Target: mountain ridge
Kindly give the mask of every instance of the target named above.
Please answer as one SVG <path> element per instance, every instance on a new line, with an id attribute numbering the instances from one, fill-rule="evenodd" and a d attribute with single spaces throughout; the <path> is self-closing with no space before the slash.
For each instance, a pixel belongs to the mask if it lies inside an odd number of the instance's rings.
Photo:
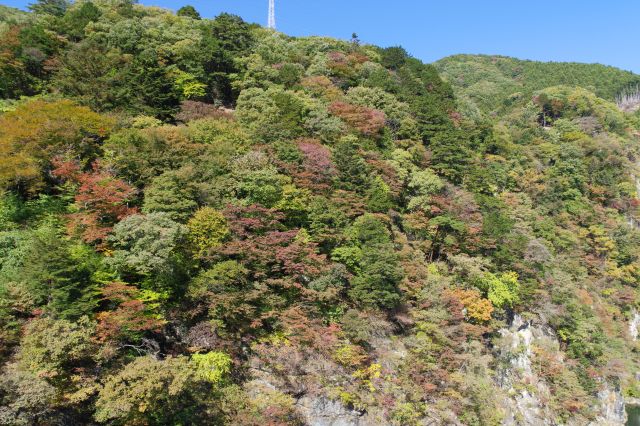
<path id="1" fill-rule="evenodd" d="M 609 101 L 613 101 L 628 88 L 636 86 L 640 81 L 640 75 L 608 65 L 571 62 L 545 62 L 519 59 L 511 57 L 495 55 L 468 55 L 463 54 L 450 56 L 434 62 L 434 66 L 438 69 L 444 79 L 450 83 L 463 103 L 463 108 L 476 114 L 493 112 L 506 106 L 504 102 L 530 97 L 535 92 L 549 87 L 562 85 L 582 87 Z"/>

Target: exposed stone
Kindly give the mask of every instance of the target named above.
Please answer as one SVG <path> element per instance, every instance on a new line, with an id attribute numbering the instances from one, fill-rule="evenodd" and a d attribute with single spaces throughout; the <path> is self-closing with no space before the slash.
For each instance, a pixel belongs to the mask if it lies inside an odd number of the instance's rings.
<path id="1" fill-rule="evenodd" d="M 639 332 L 640 320 L 640 314 L 634 309 L 632 312 L 632 316 L 631 320 L 629 324 L 629 333 L 633 341 L 637 341 L 638 336 Z"/>
<path id="2" fill-rule="evenodd" d="M 627 417 L 625 406 L 625 400 L 620 391 L 621 390 L 612 390 L 610 386 L 605 383 L 603 389 L 598 392 L 598 399 L 601 405 L 598 417 L 589 426 L 622 426 L 626 423 Z"/>
<path id="3" fill-rule="evenodd" d="M 504 402 L 505 416 L 503 425 L 553 425 L 553 415 L 542 401 L 549 399 L 549 390 L 546 384 L 533 372 L 531 360 L 533 352 L 532 344 L 535 338 L 544 335 L 543 330 L 532 326 L 530 322 L 525 322 L 520 315 L 516 315 L 510 327 L 498 330 L 507 344 L 500 355 L 509 364 L 500 373 L 499 381 L 501 386 L 509 396 Z"/>
<path id="4" fill-rule="evenodd" d="M 309 396 L 302 396 L 296 403 L 299 412 L 309 426 L 373 426 L 362 413 L 347 408 L 338 401 L 333 401 L 325 397 L 319 396 L 315 397 Z"/>

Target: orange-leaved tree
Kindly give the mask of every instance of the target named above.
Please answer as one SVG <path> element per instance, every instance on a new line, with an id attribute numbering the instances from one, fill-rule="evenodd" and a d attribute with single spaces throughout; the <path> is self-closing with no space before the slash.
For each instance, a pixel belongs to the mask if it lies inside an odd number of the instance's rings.
<path id="1" fill-rule="evenodd" d="M 76 187 L 75 201 L 76 211 L 69 215 L 71 230 L 79 233 L 86 243 L 102 244 L 108 234 L 116 223 L 128 216 L 137 213 L 138 209 L 130 205 L 137 193 L 136 189 L 124 181 L 115 176 L 112 171 L 106 169 L 98 162 L 93 163 L 91 172 L 82 172 L 77 162 L 64 161 L 57 157 L 53 162 L 55 169 L 52 171 L 53 175 L 68 182 Z"/>
<path id="2" fill-rule="evenodd" d="M 41 186 L 54 157 L 61 156 L 87 162 L 93 161 L 96 157 L 100 142 L 111 130 L 115 123 L 113 119 L 96 113 L 85 107 L 79 106 L 68 100 L 50 101 L 34 100 L 20 105 L 14 110 L 0 116 L 0 157 L 4 159 L 0 164 L 0 187 L 15 187 L 27 192 L 36 192 Z"/>

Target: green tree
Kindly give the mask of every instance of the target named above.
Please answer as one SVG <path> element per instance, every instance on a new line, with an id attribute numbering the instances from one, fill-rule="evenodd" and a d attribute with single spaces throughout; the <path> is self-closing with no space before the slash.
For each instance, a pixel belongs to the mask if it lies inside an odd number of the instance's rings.
<path id="1" fill-rule="evenodd" d="M 189 231 L 189 238 L 196 251 L 196 257 L 202 257 L 208 255 L 211 250 L 219 247 L 224 240 L 229 236 L 229 230 L 225 218 L 221 212 L 209 207 L 203 207 L 197 211 L 187 224 Z"/>
<path id="2" fill-rule="evenodd" d="M 397 285 L 405 277 L 394 249 L 390 234 L 385 225 L 372 214 L 365 214 L 357 219 L 345 232 L 347 239 L 347 244 L 334 249 L 332 253 L 333 258 L 345 264 L 356 275 L 351 281 L 349 296 L 359 305 L 366 307 L 376 307 L 384 309 L 392 308 L 401 300 Z"/>
<path id="3" fill-rule="evenodd" d="M 410 57 L 408 53 L 403 47 L 399 46 L 387 47 L 389 48 L 382 49 L 382 55 L 381 62 L 384 67 L 395 71 L 401 68 L 406 62 L 409 57 Z"/>
<path id="4" fill-rule="evenodd" d="M 403 270 L 400 266 L 398 257 L 391 244 L 382 244 L 364 248 L 359 262 L 359 267 L 361 271 L 352 281 L 349 296 L 358 304 L 365 307 L 375 306 L 381 308 L 392 308 L 401 300 L 398 291 L 398 285 L 404 276 Z"/>
<path id="5" fill-rule="evenodd" d="M 309 222 L 308 227 L 313 240 L 318 243 L 325 253 L 330 252 L 341 239 L 343 230 L 348 224 L 348 219 L 344 213 L 339 208 L 339 207 L 324 197 L 314 197 L 309 202 L 309 207 L 308 218 Z"/>
<path id="6" fill-rule="evenodd" d="M 210 424 L 215 421 L 215 406 L 208 405 L 215 401 L 220 381 L 225 377 L 228 370 L 226 360 L 199 355 L 194 362 L 183 356 L 167 358 L 160 360 L 147 356 L 137 358 L 127 365 L 118 373 L 109 377 L 97 396 L 95 417 L 98 422 L 120 425 L 142 423 L 157 425 L 170 424 Z"/>
<path id="7" fill-rule="evenodd" d="M 108 240 L 114 249 L 113 255 L 108 262 L 124 273 L 131 273 L 159 278 L 166 277 L 169 285 L 177 285 L 172 279 L 183 272 L 183 251 L 187 241 L 188 228 L 184 225 L 172 221 L 166 213 L 151 213 L 147 215 L 132 215 L 117 224 Z M 153 286 L 161 286 L 160 282 L 156 279 Z"/>
<path id="8" fill-rule="evenodd" d="M 431 65 L 426 65 L 415 59 L 409 58 L 403 66 L 399 69 L 398 74 L 400 81 L 399 95 L 400 99 L 408 103 L 420 130 L 420 134 L 425 142 L 429 140 L 438 132 L 447 128 L 451 125 L 450 113 L 454 110 L 455 105 L 453 92 L 450 85 L 441 79 L 435 67 Z"/>
<path id="9" fill-rule="evenodd" d="M 175 172 L 176 178 L 184 173 L 186 176 L 190 172 L 188 164 L 199 159 L 207 160 L 215 155 L 208 155 L 203 159 L 204 144 L 211 142 L 212 150 L 219 151 L 229 156 L 236 152 L 227 143 L 223 143 L 223 139 L 216 131 L 217 127 L 203 125 L 196 134 L 188 135 L 186 129 L 173 126 L 166 126 L 143 129 L 128 129 L 115 133 L 106 141 L 104 146 L 106 162 L 119 172 L 125 179 L 139 187 L 148 186 L 154 178 L 172 170 L 180 170 Z M 200 140 L 199 133 L 208 133 L 208 139 Z"/>
<path id="10" fill-rule="evenodd" d="M 145 188 L 144 201 L 142 209 L 144 213 L 162 212 L 167 213 L 172 220 L 183 223 L 189 219 L 198 206 L 198 189 L 194 184 L 195 177 L 191 168 L 177 171 L 168 171 L 153 179 L 149 185 Z"/>
<path id="11" fill-rule="evenodd" d="M 231 371 L 232 363 L 231 357 L 223 352 L 210 352 L 202 354 L 198 353 L 191 356 L 191 364 L 195 367 L 196 373 L 200 378 L 210 383 L 218 385 L 224 383 Z"/>
<path id="12" fill-rule="evenodd" d="M 45 379 L 30 372 L 22 370 L 15 363 L 4 368 L 0 377 L 0 403 L 2 407 L 0 414 L 0 423 L 24 426 L 40 423 L 44 421 L 62 421 L 55 407 L 55 403 L 58 393 L 53 385 L 49 384 Z"/>
<path id="13" fill-rule="evenodd" d="M 269 208 L 273 207 L 282 199 L 284 190 L 286 185 L 290 184 L 291 180 L 288 176 L 279 173 L 277 168 L 271 164 L 267 156 L 263 153 L 259 151 L 252 151 L 234 161 L 234 168 L 232 176 L 236 182 L 235 187 L 235 192 L 236 198 L 243 200 L 245 204 L 260 204 Z"/>
<path id="14" fill-rule="evenodd" d="M 89 23 L 98 21 L 98 20 L 102 14 L 99 8 L 89 0 L 80 5 L 76 5 L 66 12 L 62 20 L 62 24 L 65 30 L 70 36 L 70 37 L 76 41 L 81 40 L 85 35 L 84 30 Z"/>
<path id="15" fill-rule="evenodd" d="M 163 120 L 171 120 L 178 111 L 180 102 L 180 95 L 177 90 L 165 67 L 160 63 L 156 53 L 148 50 L 147 50 L 136 56 L 132 66 L 131 72 L 133 89 L 136 96 L 136 101 L 132 106 L 134 110 L 141 112 L 147 115 L 153 116 Z"/>
<path id="16" fill-rule="evenodd" d="M 418 208 L 428 211 L 432 196 L 438 194 L 443 190 L 445 184 L 431 169 L 425 169 L 411 174 L 411 179 L 408 184 L 408 187 L 411 192 L 411 195 L 407 207 L 411 210 Z"/>
<path id="17" fill-rule="evenodd" d="M 92 335 L 95 329 L 95 324 L 89 321 L 88 317 L 84 317 L 78 321 L 56 320 L 48 318 L 35 319 L 29 322 L 22 340 L 18 357 L 20 367 L 38 376 L 47 377 L 52 382 L 61 386 L 70 386 L 67 380 L 73 373 L 73 368 L 89 363 L 95 353 L 95 344 L 92 339 Z"/>
<path id="18" fill-rule="evenodd" d="M 368 180 L 368 174 L 369 170 L 366 163 L 360 154 L 359 146 L 356 139 L 350 135 L 341 139 L 334 152 L 333 157 L 334 163 L 339 173 L 339 176 L 336 183 L 338 187 L 349 190 L 361 192 L 365 191 Z"/>
<path id="19" fill-rule="evenodd" d="M 470 148 L 467 134 L 463 130 L 451 129 L 437 134 L 430 139 L 430 147 L 432 154 L 432 168 L 452 182 L 458 184 L 462 182 L 464 177 L 468 172 L 468 167 L 473 157 L 473 153 Z"/>
<path id="20" fill-rule="evenodd" d="M 479 281 L 479 285 L 487 294 L 487 298 L 491 301 L 493 305 L 499 308 L 512 308 L 519 300 L 519 296 L 520 286 L 517 273 L 513 272 L 507 272 L 500 275 L 496 275 L 491 273 L 486 273 L 484 277 Z"/>
<path id="21" fill-rule="evenodd" d="M 52 80 L 52 86 L 67 96 L 77 100 L 81 103 L 99 111 L 104 111 L 116 109 L 139 109 L 134 98 L 139 95 L 131 80 L 131 73 L 135 72 L 132 68 L 131 58 L 124 55 L 117 49 L 111 48 L 93 38 L 87 38 L 72 46 L 61 56 L 58 70 Z"/>
<path id="22" fill-rule="evenodd" d="M 47 28 L 45 24 L 29 25 L 21 29 L 19 35 L 20 45 L 20 53 L 18 57 L 24 65 L 27 72 L 34 77 L 38 84 L 37 88 L 41 88 L 45 81 L 49 79 L 51 71 L 47 65 L 53 56 L 59 54 L 61 46 L 60 42 Z"/>
<path id="23" fill-rule="evenodd" d="M 3 269 L 3 280 L 28 293 L 32 306 L 41 308 L 55 316 L 68 319 L 76 319 L 83 315 L 91 314 L 98 304 L 99 296 L 95 276 L 101 269 L 99 256 L 89 247 L 68 240 L 57 226 L 46 223 L 33 232 L 29 239 L 13 253 L 19 257 L 15 260 L 7 259 L 8 266 L 13 263 L 13 267 Z"/>
<path id="24" fill-rule="evenodd" d="M 66 0 L 39 0 L 35 3 L 29 4 L 29 9 L 35 13 L 42 14 L 47 14 L 59 17 L 63 15 L 70 6 L 70 2 Z"/>
<path id="25" fill-rule="evenodd" d="M 256 137 L 265 142 L 273 142 L 280 139 L 292 139 L 303 134 L 303 126 L 304 118 L 307 112 L 306 107 L 298 95 L 293 92 L 280 89 L 274 87 L 266 90 L 258 88 L 244 89 L 238 98 L 237 111 L 238 120 Z"/>
<path id="26" fill-rule="evenodd" d="M 200 20 L 201 18 L 200 14 L 199 13 L 193 6 L 189 5 L 186 5 L 177 10 L 177 16 L 188 17 L 196 20 Z"/>
<path id="27" fill-rule="evenodd" d="M 235 59 L 247 55 L 254 41 L 250 26 L 239 17 L 231 14 L 222 13 L 213 20 L 206 23 L 203 27 L 203 32 L 199 49 L 202 61 L 202 73 L 209 87 L 208 93 L 213 97 L 209 100 L 227 104 L 231 104 L 236 101 L 238 94 L 232 87 L 230 75 L 241 70 L 236 65 Z"/>
<path id="28" fill-rule="evenodd" d="M 367 206 L 370 211 L 380 213 L 385 213 L 393 206 L 393 202 L 390 191 L 389 186 L 385 183 L 383 179 L 378 176 L 376 176 L 372 181 L 367 192 Z"/>

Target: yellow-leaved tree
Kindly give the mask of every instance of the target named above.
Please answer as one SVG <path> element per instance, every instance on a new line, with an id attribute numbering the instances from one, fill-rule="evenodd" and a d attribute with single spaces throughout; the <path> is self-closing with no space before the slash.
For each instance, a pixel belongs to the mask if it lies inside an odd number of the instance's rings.
<path id="1" fill-rule="evenodd" d="M 96 158 L 99 148 L 99 143 L 111 130 L 115 124 L 114 119 L 96 113 L 69 100 L 47 101 L 38 99 L 21 104 L 14 110 L 0 116 L 0 156 L 3 160 L 0 164 L 0 188 L 15 187 L 27 192 L 36 192 L 42 185 L 46 172 L 50 168 L 52 159 L 60 156 L 90 162 Z"/>

